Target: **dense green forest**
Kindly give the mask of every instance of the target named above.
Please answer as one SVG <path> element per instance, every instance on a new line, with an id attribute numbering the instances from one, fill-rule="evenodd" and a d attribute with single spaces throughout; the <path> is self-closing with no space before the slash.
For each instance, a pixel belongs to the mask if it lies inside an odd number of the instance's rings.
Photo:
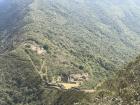
<path id="1" fill-rule="evenodd" d="M 0 78 L 0 105 L 140 105 L 140 79 L 139 77 L 140 73 L 140 57 L 136 57 L 140 54 L 140 1 L 138 0 L 84 0 L 0 0 Z M 67 90 L 58 83 L 60 82 L 71 82 L 70 78 L 77 79 L 80 85 L 78 88 L 72 88 Z M 92 93 L 83 91 L 84 90 L 95 90 Z M 54 87 L 50 87 L 50 83 L 53 83 Z"/>

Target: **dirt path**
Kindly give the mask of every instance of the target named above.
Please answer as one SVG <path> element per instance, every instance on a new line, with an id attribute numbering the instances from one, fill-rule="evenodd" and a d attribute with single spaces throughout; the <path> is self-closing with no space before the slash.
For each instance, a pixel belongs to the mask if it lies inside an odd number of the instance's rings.
<path id="1" fill-rule="evenodd" d="M 93 89 L 86 90 L 82 89 L 84 90 L 80 90 L 83 92 L 88 93 L 95 93 L 97 91 Z"/>
<path id="2" fill-rule="evenodd" d="M 63 85 L 65 90 L 66 88 L 67 90 L 73 88 L 77 88 L 81 85 L 77 83 L 78 84 L 70 83 L 59 83 L 59 85 Z M 97 91 L 94 89 L 88 89 L 90 90 L 86 89 L 80 89 L 78 90 L 86 93 L 93 93 Z"/>
<path id="3" fill-rule="evenodd" d="M 45 67 L 45 60 L 43 60 L 42 65 L 41 63 L 40 68 L 37 68 L 37 67 L 31 57 L 30 54 L 27 53 L 27 55 L 35 71 L 40 75 L 43 80 L 44 80 L 43 76 L 46 76 L 46 72 L 43 72 L 43 68 Z"/>
<path id="4" fill-rule="evenodd" d="M 27 55 L 35 71 L 38 72 L 38 70 L 36 66 L 28 53 L 27 54 Z"/>
<path id="5" fill-rule="evenodd" d="M 45 60 L 43 60 L 43 63 L 42 63 L 40 71 L 42 71 L 45 65 Z"/>
<path id="6" fill-rule="evenodd" d="M 68 89 L 75 88 L 80 86 L 77 82 L 76 84 L 74 83 L 60 83 L 58 84 L 64 86 L 64 89 Z"/>

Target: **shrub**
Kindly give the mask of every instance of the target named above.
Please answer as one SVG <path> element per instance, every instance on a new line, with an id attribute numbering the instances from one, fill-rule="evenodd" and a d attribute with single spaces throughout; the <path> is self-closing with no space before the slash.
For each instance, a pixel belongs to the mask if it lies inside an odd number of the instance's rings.
<path id="1" fill-rule="evenodd" d="M 82 66 L 81 64 L 79 67 L 80 70 L 83 70 L 84 68 L 83 64 Z"/>
<path id="2" fill-rule="evenodd" d="M 48 45 L 46 44 L 42 47 L 47 51 L 48 51 Z"/>

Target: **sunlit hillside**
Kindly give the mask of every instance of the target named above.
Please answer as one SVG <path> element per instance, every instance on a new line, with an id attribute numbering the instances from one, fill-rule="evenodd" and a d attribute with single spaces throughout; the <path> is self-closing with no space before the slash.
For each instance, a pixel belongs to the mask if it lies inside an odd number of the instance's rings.
<path id="1" fill-rule="evenodd" d="M 132 76 L 131 70 L 135 72 L 134 68 L 139 67 L 137 63 L 132 63 L 132 68 L 126 68 L 126 70 L 122 70 L 127 64 L 135 59 L 140 53 L 140 1 L 138 0 L 72 0 L 0 0 L 0 105 L 89 105 L 93 105 L 95 97 L 98 96 L 99 91 L 108 90 L 107 95 L 110 95 L 109 99 L 113 97 L 118 97 L 122 100 L 126 101 L 126 103 L 120 103 L 119 105 L 128 105 L 129 102 L 134 102 L 134 98 L 138 105 L 139 99 L 135 93 L 139 87 L 139 77 L 136 75 L 137 84 L 133 84 L 131 81 L 132 87 L 129 84 L 128 76 Z M 102 96 L 103 102 L 99 99 L 99 105 L 117 105 L 111 102 L 107 104 L 104 96 Z M 95 95 L 90 96 L 90 92 L 92 93 L 96 92 Z M 124 82 L 125 87 L 121 88 Z M 132 88 L 132 94 L 126 91 L 131 91 Z M 69 102 L 73 97 L 74 101 Z M 108 83 L 111 87 L 106 87 Z M 62 102 L 65 97 L 66 101 Z M 96 101 L 94 105 L 98 105 Z M 137 59 L 136 62 L 140 62 Z M 140 72 L 137 69 L 136 72 Z M 117 80 L 113 78 L 118 78 Z M 110 80 L 109 84 L 108 79 Z M 66 94 L 68 94 L 66 98 Z"/>

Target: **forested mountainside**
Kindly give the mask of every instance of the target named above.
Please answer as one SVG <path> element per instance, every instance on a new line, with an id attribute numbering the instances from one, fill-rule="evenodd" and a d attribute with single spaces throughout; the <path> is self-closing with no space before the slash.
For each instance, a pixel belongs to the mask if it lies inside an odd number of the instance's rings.
<path id="1" fill-rule="evenodd" d="M 140 25 L 140 0 L 101 0 L 103 1 L 95 0 L 0 0 L 0 22 L 0 94 L 0 104 L 5 105 L 72 105 L 77 102 L 84 101 L 78 105 L 86 105 L 93 103 L 98 104 L 94 100 L 99 91 L 93 96 L 84 92 L 79 90 L 80 89 L 94 88 L 107 79 L 114 77 L 115 73 L 122 69 L 121 67 L 137 56 L 140 51 L 140 33 L 139 29 Z M 109 99 L 113 97 L 119 97 L 121 94 L 124 95 L 124 93 L 116 94 L 121 90 L 121 87 L 112 87 Z M 63 83 L 77 83 L 73 85 L 79 86 L 78 90 L 64 90 L 61 88 L 70 88 L 63 86 Z M 120 86 L 122 83 L 115 79 L 110 82 L 111 86 Z M 127 91 L 128 83 L 127 78 L 119 75 L 121 80 L 126 79 L 125 87 L 123 87 L 124 91 Z M 99 90 L 105 89 L 109 91 L 109 87 L 105 87 L 108 82 L 104 82 Z M 137 89 L 139 88 L 139 78 L 137 78 Z M 102 102 L 107 102 L 106 98 L 102 97 Z M 63 103 L 66 94 L 68 94 L 67 100 Z M 69 103 L 72 95 L 75 100 Z M 137 90 L 133 88 L 135 84 L 132 84 L 132 90 Z M 127 96 L 136 96 L 133 93 Z M 129 97 L 132 101 L 133 102 L 134 97 Z M 135 98 L 137 103 L 140 98 Z M 125 75 L 125 71 L 129 69 L 126 69 L 122 74 Z M 125 100 L 121 96 L 120 100 Z M 104 105 L 99 100 L 99 104 Z M 49 86 L 53 84 L 53 88 Z M 122 103 L 120 104 L 125 105 L 126 103 Z M 135 68 L 135 65 L 134 68 L 130 68 L 130 70 Z M 125 101 L 128 103 L 128 100 Z"/>
<path id="2" fill-rule="evenodd" d="M 139 105 L 140 103 L 140 66 L 140 57 L 137 57 L 136 60 L 135 60 L 131 62 L 118 72 L 116 76 L 112 79 L 108 80 L 104 82 L 99 86 L 97 86 L 95 92 L 93 93 L 87 93 L 81 92 L 77 90 L 70 90 L 66 92 L 65 92 L 60 96 L 56 102 L 58 103 L 53 105 Z"/>

